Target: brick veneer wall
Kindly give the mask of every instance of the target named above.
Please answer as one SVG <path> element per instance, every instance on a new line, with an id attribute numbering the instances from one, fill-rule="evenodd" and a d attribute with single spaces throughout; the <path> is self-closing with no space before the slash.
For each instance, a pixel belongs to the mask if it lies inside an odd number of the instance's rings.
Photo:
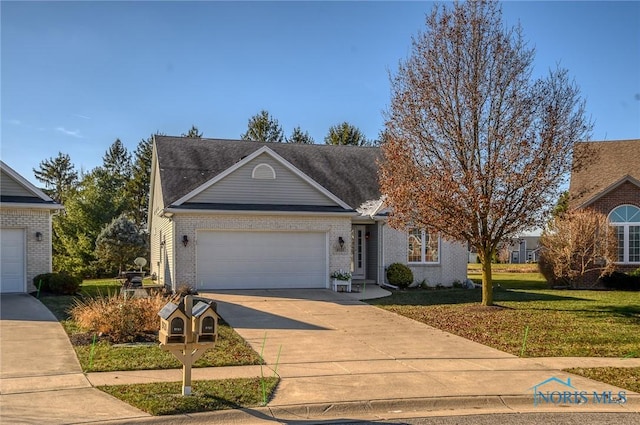
<path id="1" fill-rule="evenodd" d="M 441 240 L 440 249 L 440 260 L 438 264 L 408 264 L 408 252 L 407 233 L 396 230 L 385 224 L 383 227 L 384 259 L 384 266 L 387 267 L 393 263 L 400 263 L 408 265 L 413 273 L 414 281 L 419 283 L 425 280 L 429 286 L 435 286 L 439 284 L 446 286 L 450 286 L 456 281 L 463 282 L 467 277 L 467 272 L 468 252 L 465 244 Z"/>
<path id="2" fill-rule="evenodd" d="M 618 206 L 628 204 L 640 207 L 640 187 L 637 186 L 629 182 L 624 182 L 619 186 L 603 196 L 599 198 L 586 207 L 600 212 L 607 215 Z"/>
<path id="3" fill-rule="evenodd" d="M 621 205 L 634 205 L 640 208 L 640 188 L 632 183 L 627 181 L 612 190 L 585 207 L 602 213 L 608 216 L 612 210 Z M 616 270 L 623 272 L 629 272 L 637 269 L 640 265 L 636 264 L 626 265 L 628 264 L 618 264 Z M 590 279 L 586 279 L 587 286 L 591 285 L 596 283 L 597 276 L 593 275 Z"/>
<path id="4" fill-rule="evenodd" d="M 26 209 L 2 208 L 0 211 L 0 227 L 8 229 L 23 229 L 25 232 L 25 248 L 26 254 L 25 261 L 26 275 L 26 292 L 32 292 L 36 290 L 33 279 L 38 274 L 51 272 L 52 268 L 52 249 L 51 226 L 51 211 L 43 209 Z M 37 231 L 42 233 L 42 241 L 37 241 L 35 235 Z"/>
<path id="5" fill-rule="evenodd" d="M 327 232 L 329 243 L 329 272 L 338 269 L 349 270 L 351 261 L 351 250 L 345 246 L 343 250 L 338 249 L 338 238 L 343 237 L 346 242 L 350 241 L 351 227 L 351 217 L 324 216 L 266 215 L 238 215 L 224 214 L 212 215 L 184 213 L 173 217 L 176 238 L 173 243 L 173 258 L 169 258 L 169 267 L 173 261 L 173 282 L 163 282 L 175 288 L 180 285 L 185 284 L 196 287 L 196 254 L 197 230 L 254 230 L 277 231 L 306 231 Z M 181 242 L 182 235 L 187 235 L 191 242 L 185 248 Z M 327 284 L 330 278 L 327 274 Z"/>

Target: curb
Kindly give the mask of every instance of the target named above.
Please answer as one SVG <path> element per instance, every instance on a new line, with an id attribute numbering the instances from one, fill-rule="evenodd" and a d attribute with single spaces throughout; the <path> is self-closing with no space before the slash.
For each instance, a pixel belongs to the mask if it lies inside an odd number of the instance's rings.
<path id="1" fill-rule="evenodd" d="M 242 425 L 279 423 L 283 424 L 300 423 L 337 422 L 342 423 L 354 421 L 403 419 L 417 417 L 457 416 L 503 413 L 513 414 L 543 412 L 613 412 L 640 413 L 640 395 L 629 394 L 627 403 L 623 405 L 618 404 L 598 405 L 571 405 L 563 404 L 534 407 L 531 395 L 489 396 L 461 396 L 345 402 L 273 406 L 204 412 L 180 415 L 141 417 L 114 421 L 98 422 L 105 425 L 136 424 L 150 423 L 157 424 L 186 425 L 220 423 Z"/>

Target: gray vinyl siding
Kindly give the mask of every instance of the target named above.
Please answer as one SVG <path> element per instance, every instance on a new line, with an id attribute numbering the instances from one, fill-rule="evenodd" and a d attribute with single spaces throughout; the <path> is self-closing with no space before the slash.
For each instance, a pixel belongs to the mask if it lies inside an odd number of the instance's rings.
<path id="1" fill-rule="evenodd" d="M 4 171 L 0 173 L 0 182 L 1 194 L 4 196 L 21 196 L 32 197 L 35 195 L 28 190 L 21 184 L 15 180 Z"/>
<path id="2" fill-rule="evenodd" d="M 258 204 L 294 205 L 335 206 L 335 202 L 305 181 L 289 169 L 264 153 L 233 172 L 202 192 L 192 198 L 187 202 L 202 203 Z M 258 164 L 268 164 L 274 169 L 277 179 L 252 179 L 252 171 Z"/>

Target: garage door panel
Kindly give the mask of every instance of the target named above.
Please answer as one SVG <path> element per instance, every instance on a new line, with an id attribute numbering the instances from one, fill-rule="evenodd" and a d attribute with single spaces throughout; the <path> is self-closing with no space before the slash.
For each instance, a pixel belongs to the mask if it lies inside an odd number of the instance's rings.
<path id="1" fill-rule="evenodd" d="M 0 292 L 6 293 L 25 292 L 25 242 L 23 229 L 0 229 Z"/>
<path id="2" fill-rule="evenodd" d="M 198 232 L 197 255 L 197 273 L 198 287 L 205 289 L 254 289 L 277 288 L 324 288 L 326 284 L 327 264 L 326 233 L 296 232 L 254 232 L 246 231 L 232 232 Z"/>

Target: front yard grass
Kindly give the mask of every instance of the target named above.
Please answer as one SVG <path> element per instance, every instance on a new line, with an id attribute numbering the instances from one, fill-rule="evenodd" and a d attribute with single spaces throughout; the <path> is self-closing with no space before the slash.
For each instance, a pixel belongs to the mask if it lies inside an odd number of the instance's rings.
<path id="1" fill-rule="evenodd" d="M 506 272 L 497 271 L 494 275 L 494 299 L 496 305 L 492 307 L 481 307 L 481 291 L 461 289 L 395 291 L 390 297 L 369 301 L 374 305 L 452 333 L 515 355 L 521 355 L 525 332 L 528 327 L 526 345 L 522 354 L 526 357 L 563 357 L 567 356 L 586 357 L 640 357 L 640 292 L 564 290 L 548 290 L 543 278 L 538 273 Z M 470 278 L 476 280 L 478 276 L 470 273 Z"/>
<path id="2" fill-rule="evenodd" d="M 591 379 L 603 382 L 635 392 L 640 392 L 640 367 L 630 368 L 601 367 L 599 368 L 576 368 L 568 369 L 565 371 L 571 373 Z"/>
<path id="3" fill-rule="evenodd" d="M 277 377 L 250 378 L 198 381 L 192 381 L 192 394 L 188 396 L 181 396 L 182 382 L 169 382 L 108 386 L 100 386 L 99 389 L 137 408 L 153 415 L 168 415 L 253 407 L 265 405 L 271 398 L 279 382 Z M 73 345 L 84 372 L 118 371 L 179 368 L 181 364 L 171 353 L 161 350 L 157 343 L 113 345 L 106 341 L 100 341 L 96 338 L 92 344 Z M 218 330 L 218 340 L 213 349 L 207 350 L 201 358 L 195 363 L 193 367 L 204 367 L 254 365 L 261 364 L 261 358 L 224 320 L 220 320 Z M 73 342 L 73 336 L 84 332 L 70 317 L 68 311 L 74 304 L 75 296 L 53 296 L 42 294 L 39 298 L 52 312 L 61 323 Z M 118 293 L 121 284 L 114 279 L 86 280 L 81 287 L 81 296 L 93 297 Z"/>
<path id="4" fill-rule="evenodd" d="M 266 378 L 251 378 L 210 381 L 192 381 L 192 394 L 188 396 L 181 396 L 182 383 L 178 382 L 109 386 L 102 386 L 97 388 L 131 405 L 152 415 L 172 415 L 208 411 L 263 406 L 269 401 L 278 383 L 278 378 L 270 377 Z"/>

